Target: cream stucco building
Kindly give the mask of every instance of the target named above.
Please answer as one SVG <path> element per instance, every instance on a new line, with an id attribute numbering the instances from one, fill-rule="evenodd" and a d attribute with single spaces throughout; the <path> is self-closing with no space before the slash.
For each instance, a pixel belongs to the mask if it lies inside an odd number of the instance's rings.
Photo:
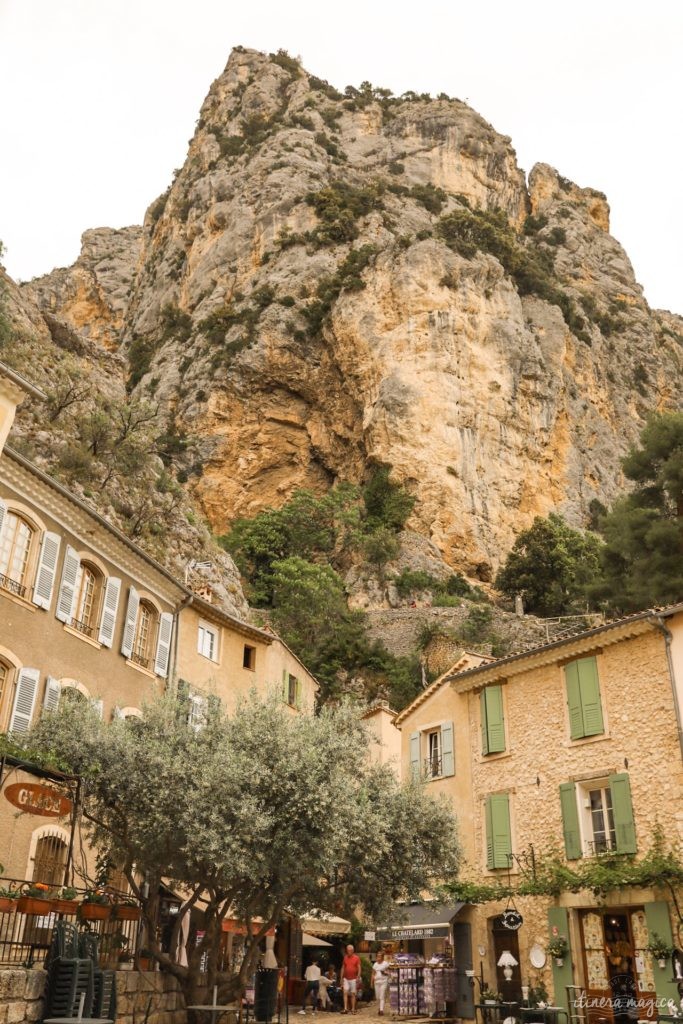
<path id="1" fill-rule="evenodd" d="M 45 709 L 55 709 L 66 690 L 91 701 L 103 718 L 139 716 L 144 703 L 163 693 L 180 691 L 188 703 L 188 716 L 195 725 L 200 722 L 210 697 L 218 698 L 227 712 L 233 712 L 240 697 L 252 692 L 278 694 L 294 713 L 313 708 L 318 687 L 314 678 L 276 635 L 235 618 L 185 586 L 120 531 L 62 485 L 5 445 L 18 403 L 27 395 L 39 400 L 45 396 L 16 373 L 0 364 L 0 732 L 25 733 Z M 9 878 L 61 881 L 69 839 L 69 821 L 18 813 L 6 800 L 0 798 L 0 862 Z M 5 784 L 25 778 L 15 768 Z"/>

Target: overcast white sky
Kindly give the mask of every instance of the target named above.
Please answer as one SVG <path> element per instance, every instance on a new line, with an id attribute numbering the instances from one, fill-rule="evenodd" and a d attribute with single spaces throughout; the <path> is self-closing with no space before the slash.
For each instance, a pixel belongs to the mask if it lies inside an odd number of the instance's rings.
<path id="1" fill-rule="evenodd" d="M 466 100 L 501 132 L 511 136 L 521 166 L 528 172 L 536 161 L 546 161 L 578 183 L 605 191 L 612 209 L 612 233 L 624 244 L 651 305 L 683 313 L 683 204 L 681 197 L 683 62 L 683 4 L 661 0 L 613 2 L 609 0 L 486 0 L 374 0 L 109 0 L 0 0 L 0 83 L 4 118 L 0 198 L 0 235 L 7 248 L 5 263 L 10 274 L 22 280 L 72 262 L 78 254 L 80 235 L 86 228 L 140 223 L 147 205 L 168 185 L 174 168 L 182 164 L 201 102 L 236 43 L 269 51 L 282 47 L 301 57 L 308 69 L 339 87 L 366 79 L 399 93 L 408 89 L 449 94 Z"/>

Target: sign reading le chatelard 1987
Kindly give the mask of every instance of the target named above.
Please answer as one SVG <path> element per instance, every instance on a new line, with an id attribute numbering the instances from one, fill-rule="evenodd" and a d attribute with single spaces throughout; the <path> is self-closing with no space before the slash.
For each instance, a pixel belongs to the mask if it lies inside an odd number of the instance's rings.
<path id="1" fill-rule="evenodd" d="M 4 788 L 4 795 L 9 802 L 23 812 L 41 816 L 56 817 L 64 817 L 70 813 L 72 806 L 71 800 L 57 790 L 45 785 L 33 783 L 14 783 Z"/>

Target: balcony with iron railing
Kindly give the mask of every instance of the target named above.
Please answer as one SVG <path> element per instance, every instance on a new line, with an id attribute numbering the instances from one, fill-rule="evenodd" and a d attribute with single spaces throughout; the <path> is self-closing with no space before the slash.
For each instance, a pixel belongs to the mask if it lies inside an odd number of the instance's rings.
<path id="1" fill-rule="evenodd" d="M 433 755 L 424 760 L 423 769 L 423 774 L 426 779 L 434 779 L 442 777 L 442 760 L 441 756 Z"/>
<path id="2" fill-rule="evenodd" d="M 92 639 L 95 631 L 94 628 L 87 623 L 78 619 L 72 618 L 69 623 L 71 627 L 87 637 Z"/>
<path id="3" fill-rule="evenodd" d="M 145 669 L 149 670 L 151 667 L 151 659 L 142 655 L 135 651 L 131 651 L 130 660 L 134 663 Z"/>
<path id="4" fill-rule="evenodd" d="M 0 589 L 3 589 L 22 598 L 26 597 L 27 588 L 10 577 L 0 573 Z"/>
<path id="5" fill-rule="evenodd" d="M 0 877 L 0 965 L 21 965 L 27 967 L 44 962 L 51 943 L 53 930 L 58 921 L 65 920 L 76 924 L 81 930 L 97 935 L 99 942 L 99 960 L 101 966 L 115 969 L 132 960 L 138 954 L 140 903 L 122 892 L 106 887 L 93 898 L 91 890 L 50 886 L 39 889 L 35 882 Z"/>

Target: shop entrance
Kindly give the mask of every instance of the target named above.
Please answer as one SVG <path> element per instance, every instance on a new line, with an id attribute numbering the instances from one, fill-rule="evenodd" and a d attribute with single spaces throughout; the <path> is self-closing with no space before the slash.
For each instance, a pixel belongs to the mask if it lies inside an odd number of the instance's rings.
<path id="1" fill-rule="evenodd" d="M 655 1018 L 655 989 L 651 958 L 644 952 L 649 938 L 644 910 L 640 908 L 620 908 L 616 910 L 594 910 L 581 912 L 580 918 L 587 998 L 586 1016 L 589 1024 L 632 1024 L 636 1021 Z"/>
<path id="2" fill-rule="evenodd" d="M 501 916 L 497 916 L 491 922 L 496 974 L 496 988 L 505 1002 L 510 1001 L 521 1002 L 522 998 L 521 982 L 521 974 L 518 937 L 517 932 L 504 927 Z M 506 980 L 504 974 L 504 968 L 497 966 L 503 952 L 510 952 L 517 962 L 517 966 L 512 968 L 512 976 L 511 980 Z"/>

